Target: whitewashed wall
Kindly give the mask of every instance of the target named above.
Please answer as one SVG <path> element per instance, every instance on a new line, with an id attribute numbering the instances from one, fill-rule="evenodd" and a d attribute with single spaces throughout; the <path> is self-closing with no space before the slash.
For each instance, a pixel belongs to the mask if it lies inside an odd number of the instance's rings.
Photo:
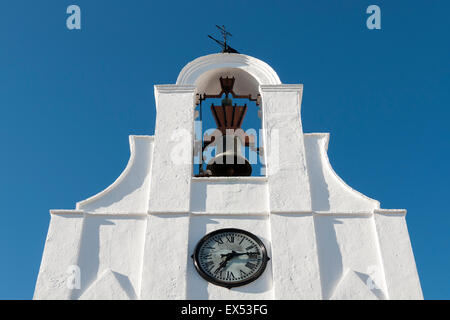
<path id="1" fill-rule="evenodd" d="M 75 210 L 52 210 L 50 224 L 34 295 L 34 299 L 419 299 L 423 298 L 405 219 L 406 210 L 380 210 L 380 203 L 349 187 L 333 170 L 327 155 L 329 135 L 325 133 L 303 134 L 300 116 L 302 85 L 283 85 L 271 67 L 257 59 L 239 54 L 216 54 L 199 58 L 188 64 L 179 75 L 176 85 L 155 86 L 157 113 L 155 136 L 130 136 L 130 160 L 123 173 L 113 184 L 95 196 L 77 203 Z M 261 91 L 263 125 L 268 177 L 192 178 L 194 99 L 198 86 L 208 88 L 208 80 L 222 73 L 232 74 L 236 70 L 250 82 L 239 86 Z M 196 273 L 191 257 L 196 244 L 204 235 L 215 230 L 229 227 L 245 229 L 259 236 L 267 247 L 271 259 L 262 277 L 251 284 L 231 290 L 209 284 Z M 73 265 L 80 267 L 80 288 L 69 289 L 67 285 Z M 181 143 L 182 147 L 173 159 L 172 153 Z"/>

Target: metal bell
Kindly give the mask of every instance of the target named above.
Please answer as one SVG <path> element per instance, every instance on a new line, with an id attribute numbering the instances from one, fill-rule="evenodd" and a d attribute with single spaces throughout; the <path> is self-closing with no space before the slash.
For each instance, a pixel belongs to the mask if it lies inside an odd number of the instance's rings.
<path id="1" fill-rule="evenodd" d="M 252 168 L 249 162 L 242 154 L 242 142 L 240 137 L 236 135 L 224 135 L 216 142 L 216 156 L 207 164 L 207 170 L 211 170 L 212 176 L 250 176 L 252 172 Z"/>

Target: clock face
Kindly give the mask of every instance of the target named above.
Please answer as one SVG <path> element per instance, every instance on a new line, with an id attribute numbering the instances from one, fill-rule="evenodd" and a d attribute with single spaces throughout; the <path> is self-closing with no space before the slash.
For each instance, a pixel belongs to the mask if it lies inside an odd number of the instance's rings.
<path id="1" fill-rule="evenodd" d="M 209 234 L 202 238 L 197 245 L 193 257 L 195 266 L 200 275 L 206 280 L 214 284 L 228 288 L 245 285 L 255 280 L 264 272 L 267 262 L 269 259 L 264 245 L 259 238 L 249 232 L 238 229 L 220 229 Z"/>

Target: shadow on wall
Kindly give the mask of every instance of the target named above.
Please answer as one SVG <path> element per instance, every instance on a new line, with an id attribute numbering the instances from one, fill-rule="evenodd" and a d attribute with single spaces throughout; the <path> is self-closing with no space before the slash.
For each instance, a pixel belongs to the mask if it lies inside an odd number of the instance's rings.
<path id="1" fill-rule="evenodd" d="M 80 247 L 77 265 L 80 267 L 81 277 L 81 288 L 72 290 L 71 299 L 78 299 L 87 288 L 96 280 L 99 269 L 100 237 L 100 226 L 113 226 L 116 224 L 110 221 L 106 218 L 98 217 L 85 217 L 83 223 L 83 227 Z"/>
<path id="2" fill-rule="evenodd" d="M 186 299 L 192 299 L 197 300 L 208 299 L 208 283 L 199 275 L 195 269 L 192 259 L 190 255 L 194 253 L 195 247 L 198 242 L 203 236 L 207 234 L 207 224 L 218 224 L 220 223 L 212 219 L 207 218 L 203 219 L 202 224 L 194 223 L 195 218 L 191 217 L 189 224 L 189 245 L 188 250 L 189 254 L 189 258 L 187 262 L 187 271 L 188 275 L 187 280 L 187 294 Z M 190 274 L 193 277 L 189 277 Z"/>
<path id="3" fill-rule="evenodd" d="M 362 219 L 359 217 L 347 217 L 342 221 L 336 217 L 315 215 L 314 218 L 321 282 L 323 299 L 381 299 L 388 299 L 382 288 L 383 283 L 382 276 L 379 272 L 380 266 L 371 260 L 370 255 L 367 255 L 371 250 L 364 246 L 365 241 L 357 243 L 353 242 L 352 250 L 348 252 L 349 238 L 339 238 L 346 241 L 347 250 L 345 253 L 345 266 L 336 231 L 337 225 L 341 225 L 349 222 L 348 219 Z M 358 241 L 355 238 L 351 241 Z M 362 253 L 365 257 L 360 257 Z M 365 250 L 360 252 L 357 250 Z"/>
<path id="4" fill-rule="evenodd" d="M 335 225 L 343 223 L 335 218 L 329 216 L 321 217 L 314 216 L 314 220 L 318 253 L 323 299 L 330 299 L 343 273 L 343 263 L 341 251 L 338 243 L 335 229 Z"/>
<path id="5" fill-rule="evenodd" d="M 361 280 L 364 284 L 372 283 L 374 287 L 370 288 L 368 286 L 368 290 L 372 292 L 379 300 L 387 300 L 386 296 L 380 286 L 382 284 L 376 283 L 375 279 L 372 279 L 369 274 L 364 273 L 355 271 L 355 273 Z"/>
<path id="6" fill-rule="evenodd" d="M 316 139 L 311 138 L 307 138 L 305 141 L 307 153 L 307 161 L 308 173 L 310 180 L 310 187 L 312 207 L 312 211 L 330 211 L 329 192 L 328 185 L 324 177 L 322 164 L 319 143 L 317 143 Z"/>
<path id="7" fill-rule="evenodd" d="M 122 274 L 117 272 L 115 272 L 115 275 L 120 285 L 123 289 L 128 295 L 128 297 L 132 300 L 136 300 L 137 298 L 134 288 L 128 276 Z"/>

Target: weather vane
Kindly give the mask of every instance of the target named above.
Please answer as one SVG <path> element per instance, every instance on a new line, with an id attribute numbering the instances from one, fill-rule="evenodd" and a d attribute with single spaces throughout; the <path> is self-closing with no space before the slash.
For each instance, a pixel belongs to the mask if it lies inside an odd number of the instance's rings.
<path id="1" fill-rule="evenodd" d="M 217 25 L 216 26 L 220 31 L 222 34 L 224 40 L 222 41 L 216 39 L 210 35 L 208 35 L 209 38 L 213 40 L 220 45 L 222 49 L 222 53 L 239 53 L 238 51 L 231 47 L 227 45 L 227 37 L 230 36 L 231 38 L 232 34 L 227 31 L 226 30 L 224 25 L 221 27 Z"/>

